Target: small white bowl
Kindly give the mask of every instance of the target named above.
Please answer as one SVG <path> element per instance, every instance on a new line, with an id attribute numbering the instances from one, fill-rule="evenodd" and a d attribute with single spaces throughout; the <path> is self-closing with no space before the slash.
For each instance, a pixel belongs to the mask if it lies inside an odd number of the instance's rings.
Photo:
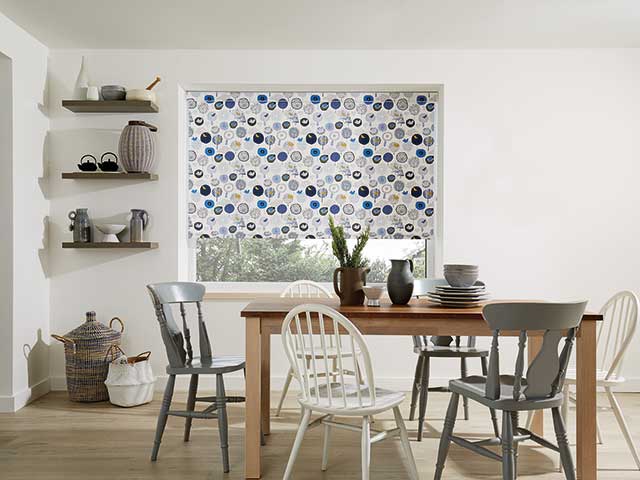
<path id="1" fill-rule="evenodd" d="M 363 286 L 362 288 L 364 293 L 368 300 L 367 305 L 370 306 L 380 306 L 380 299 L 384 291 L 384 287 L 377 285 L 370 285 L 368 286 Z"/>
<path id="2" fill-rule="evenodd" d="M 150 101 L 156 103 L 156 94 L 153 90 L 139 89 L 133 89 L 131 90 L 127 90 L 126 95 L 126 100 Z"/>
<path id="3" fill-rule="evenodd" d="M 102 241 L 108 243 L 119 243 L 119 238 L 118 240 L 117 234 L 121 233 L 125 229 L 126 225 L 110 224 L 99 224 L 95 226 L 103 235 Z"/>

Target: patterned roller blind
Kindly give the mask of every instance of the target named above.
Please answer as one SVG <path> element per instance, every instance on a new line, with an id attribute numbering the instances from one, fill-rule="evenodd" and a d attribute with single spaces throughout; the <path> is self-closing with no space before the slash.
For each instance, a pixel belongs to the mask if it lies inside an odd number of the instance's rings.
<path id="1" fill-rule="evenodd" d="M 189 177 L 189 237 L 329 238 L 328 216 L 333 216 L 349 236 L 355 236 L 369 226 L 372 238 L 431 238 L 434 234 L 436 211 L 437 132 L 438 98 L 435 92 L 196 92 L 186 93 L 188 132 L 187 156 Z"/>

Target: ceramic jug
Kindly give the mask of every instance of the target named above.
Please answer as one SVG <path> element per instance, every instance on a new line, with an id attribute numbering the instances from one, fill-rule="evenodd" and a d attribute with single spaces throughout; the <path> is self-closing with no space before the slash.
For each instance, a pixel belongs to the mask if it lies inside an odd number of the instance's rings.
<path id="1" fill-rule="evenodd" d="M 334 289 L 340 300 L 340 305 L 347 306 L 352 306 L 363 305 L 365 297 L 362 287 L 366 284 L 366 275 L 370 269 L 364 268 L 348 268 L 340 267 L 335 270 L 333 278 Z"/>
<path id="2" fill-rule="evenodd" d="M 151 172 L 155 163 L 155 136 L 151 133 L 157 131 L 158 128 L 143 121 L 129 121 L 127 126 L 123 130 L 120 137 L 118 153 L 123 166 L 126 171 L 134 173 L 139 172 Z"/>
<path id="3" fill-rule="evenodd" d="M 396 260 L 391 260 L 392 267 L 387 280 L 387 288 L 389 296 L 393 304 L 404 305 L 409 302 L 413 294 L 414 282 L 413 272 L 414 266 L 412 260 L 404 260 L 398 259 Z"/>
<path id="4" fill-rule="evenodd" d="M 74 211 L 69 212 L 68 217 L 71 221 L 69 228 L 69 230 L 73 232 L 73 242 L 80 243 L 90 243 L 92 240 L 92 228 L 90 219 L 88 215 L 88 208 L 79 208 Z"/>
<path id="5" fill-rule="evenodd" d="M 130 230 L 130 242 L 144 242 L 144 237 L 143 232 L 147 225 L 148 221 L 148 214 L 146 210 L 140 209 L 131 209 Z"/>

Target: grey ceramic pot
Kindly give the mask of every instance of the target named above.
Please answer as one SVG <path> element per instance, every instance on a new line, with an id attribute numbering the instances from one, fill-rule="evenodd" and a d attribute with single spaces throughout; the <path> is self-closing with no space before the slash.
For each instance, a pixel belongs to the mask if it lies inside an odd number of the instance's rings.
<path id="1" fill-rule="evenodd" d="M 412 260 L 391 260 L 392 267 L 387 280 L 387 288 L 389 296 L 393 304 L 404 305 L 409 302 L 413 294 L 414 282 L 413 272 L 414 266 Z"/>

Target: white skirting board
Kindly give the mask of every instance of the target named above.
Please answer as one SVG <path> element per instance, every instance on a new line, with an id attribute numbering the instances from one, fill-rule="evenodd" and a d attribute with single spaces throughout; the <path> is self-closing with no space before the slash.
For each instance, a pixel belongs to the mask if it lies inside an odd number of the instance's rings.
<path id="1" fill-rule="evenodd" d="M 19 410 L 32 401 L 47 393 L 51 390 L 51 383 L 49 378 L 45 378 L 36 384 L 17 393 L 12 396 L 0 396 L 0 413 L 12 413 Z"/>
<path id="2" fill-rule="evenodd" d="M 377 386 L 393 390 L 409 392 L 411 388 L 413 377 L 380 377 L 377 381 Z M 225 375 L 225 385 L 227 390 L 236 391 L 243 391 L 245 383 L 242 374 L 238 375 Z M 640 393 L 640 377 L 628 379 L 621 389 L 614 390 L 621 392 Z M 215 390 L 215 379 L 213 375 L 203 376 L 200 379 L 199 387 L 208 390 Z M 66 390 L 66 381 L 65 377 L 52 377 L 50 382 L 52 391 Z M 181 375 L 177 377 L 176 386 L 176 391 L 181 391 L 186 392 L 188 389 L 189 379 L 189 375 Z M 284 385 L 285 377 L 281 376 L 275 377 L 271 378 L 271 387 L 272 391 L 280 391 Z M 166 384 L 167 376 L 158 376 L 155 386 L 155 391 L 163 391 Z M 445 386 L 449 379 L 435 377 L 430 379 L 430 386 Z M 292 384 L 292 391 L 297 389 L 295 384 Z"/>

